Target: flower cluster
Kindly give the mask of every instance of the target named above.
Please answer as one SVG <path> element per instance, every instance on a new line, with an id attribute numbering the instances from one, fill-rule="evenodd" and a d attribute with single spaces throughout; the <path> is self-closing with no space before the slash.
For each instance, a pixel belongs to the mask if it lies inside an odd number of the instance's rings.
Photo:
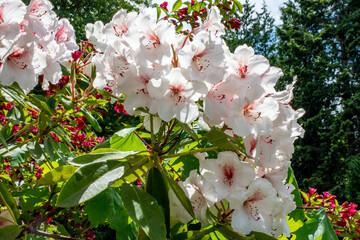
<path id="1" fill-rule="evenodd" d="M 349 239 L 359 239 L 360 235 L 360 212 L 356 208 L 359 206 L 356 204 L 347 202 L 347 201 L 340 205 L 337 200 L 335 195 L 333 195 L 328 192 L 323 192 L 323 194 L 319 194 L 315 188 L 309 188 L 309 193 L 301 192 L 305 202 L 304 206 L 306 209 L 317 208 L 325 208 L 328 216 L 335 230 L 336 234 L 340 237 L 346 237 Z"/>
<path id="2" fill-rule="evenodd" d="M 59 63 L 64 63 L 71 59 L 71 52 L 78 49 L 75 39 L 75 34 L 73 28 L 67 19 L 58 19 L 49 1 L 45 0 L 32 0 L 27 7 L 21 0 L 5 0 L 0 2 L 0 28 L 2 33 L 0 37 L 0 84 L 7 85 L 17 82 L 25 92 L 29 92 L 37 85 L 39 76 L 43 75 L 42 87 L 47 90 L 50 83 L 55 84 L 61 79 L 62 75 L 61 68 Z"/>
<path id="3" fill-rule="evenodd" d="M 121 10 L 115 14 L 111 22 L 104 25 L 101 21 L 86 26 L 87 37 L 99 52 L 91 59 L 98 71 L 94 84 L 95 88 L 111 87 L 115 96 L 125 95 L 124 108 L 129 114 L 136 114 L 139 108 L 144 109 L 166 122 L 175 118 L 185 124 L 199 120 L 205 122 L 209 127 L 218 126 L 227 129 L 229 134 L 238 136 L 243 138 L 247 153 L 242 162 L 235 152 L 219 152 L 217 159 L 206 159 L 205 155 L 198 156 L 200 163 L 200 176 L 194 170 L 187 180 L 180 183 L 193 204 L 196 216 L 204 225 L 208 224 L 206 212 L 226 200 L 231 211 L 225 215 L 230 217 L 233 229 L 244 234 L 257 230 L 277 237 L 283 233 L 289 237 L 290 231 L 285 218 L 295 207 L 291 193 L 293 186 L 284 183 L 292 154 L 294 150 L 293 143 L 297 137 L 302 136 L 304 132 L 296 120 L 305 113 L 302 109 L 294 111 L 289 104 L 293 96 L 292 92 L 295 81 L 283 91 L 277 92 L 274 87 L 277 81 L 282 75 L 281 69 L 271 66 L 265 57 L 255 54 L 253 49 L 245 45 L 238 47 L 233 54 L 219 37 L 225 33 L 218 7 L 213 7 L 207 14 L 206 20 L 186 36 L 178 33 L 172 24 L 164 20 L 158 21 L 148 9 L 142 9 L 140 13 L 127 13 Z M 172 211 L 174 216 L 185 222 L 190 219 L 175 201 Z"/>

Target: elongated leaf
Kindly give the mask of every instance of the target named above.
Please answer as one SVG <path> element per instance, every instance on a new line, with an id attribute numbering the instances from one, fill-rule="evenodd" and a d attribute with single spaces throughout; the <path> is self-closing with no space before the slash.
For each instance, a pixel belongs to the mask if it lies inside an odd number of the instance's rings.
<path id="1" fill-rule="evenodd" d="M 50 140 L 47 138 L 45 138 L 44 143 L 44 149 L 45 151 L 48 155 L 51 161 L 55 160 L 54 159 L 55 150 L 54 149 L 52 145 L 51 140 Z"/>
<path id="2" fill-rule="evenodd" d="M 73 109 L 73 103 L 65 96 L 60 94 L 59 96 L 58 94 L 58 97 L 61 103 L 66 110 L 70 110 Z"/>
<path id="3" fill-rule="evenodd" d="M 68 180 L 73 174 L 76 170 L 77 168 L 71 165 L 63 165 L 65 166 L 60 166 L 53 169 L 49 172 L 48 172 L 44 175 L 42 177 L 38 182 L 38 185 L 44 185 L 49 186 L 47 185 L 52 185 Z"/>
<path id="4" fill-rule="evenodd" d="M 177 0 L 174 4 L 172 10 L 173 11 L 177 11 L 182 5 L 182 0 Z"/>
<path id="5" fill-rule="evenodd" d="M 162 209 L 164 215 L 166 228 L 167 232 L 167 236 L 169 237 L 170 229 L 170 209 L 169 202 L 168 189 L 165 181 L 161 173 L 158 168 L 154 167 L 149 170 L 146 186 L 146 192 L 147 192 L 155 198 Z"/>
<path id="6" fill-rule="evenodd" d="M 229 239 L 246 240 L 259 240 L 253 236 L 249 236 L 249 237 L 246 236 L 236 232 L 231 229 L 230 227 L 223 225 L 218 224 L 217 226 L 216 224 L 216 229 L 227 238 Z M 259 239 L 260 240 L 260 237 Z"/>
<path id="7" fill-rule="evenodd" d="M 299 188 L 293 171 L 291 167 L 289 167 L 288 172 L 288 177 L 287 175 L 286 183 L 292 184 L 295 188 L 291 194 L 295 195 L 294 196 L 294 200 L 296 204 L 297 207 L 302 207 L 303 205 L 303 203 Z M 299 220 L 303 221 L 306 219 L 305 214 L 303 209 L 296 209 L 290 213 L 289 217 L 295 219 L 295 221 Z"/>
<path id="8" fill-rule="evenodd" d="M 15 221 L 19 224 L 21 223 L 20 217 L 20 213 L 18 209 L 14 199 L 10 193 L 9 193 L 7 188 L 6 185 L 0 182 L 0 197 L 3 202 L 6 206 L 11 215 Z"/>
<path id="9" fill-rule="evenodd" d="M 22 229 L 20 226 L 16 225 L 9 225 L 0 228 L 0 240 L 13 240 L 17 239 L 18 235 L 21 233 Z"/>
<path id="10" fill-rule="evenodd" d="M 22 109 L 15 105 L 8 111 L 8 112 L 6 116 L 9 121 L 14 125 L 20 124 L 24 122 L 25 120 L 25 118 L 24 113 Z"/>
<path id="11" fill-rule="evenodd" d="M 46 113 L 52 116 L 54 116 L 54 114 L 50 107 L 48 106 L 44 97 L 39 95 L 30 95 L 29 98 L 31 103 L 32 103 L 38 107 L 40 109 L 46 111 Z"/>
<path id="12" fill-rule="evenodd" d="M 70 76 L 70 72 L 69 71 L 64 65 L 60 64 L 62 72 L 62 75 L 65 76 Z"/>
<path id="13" fill-rule="evenodd" d="M 4 147 L 8 149 L 8 145 L 7 145 L 5 137 L 2 135 L 1 130 L 0 133 L 0 141 Z"/>
<path id="14" fill-rule="evenodd" d="M 210 131 L 205 134 L 205 136 L 213 145 L 218 147 L 224 150 L 232 150 L 234 149 L 233 145 L 231 145 L 228 139 L 229 139 L 229 136 L 223 132 L 219 130 L 215 129 L 211 129 Z"/>
<path id="15" fill-rule="evenodd" d="M 99 99 L 84 99 L 83 102 L 84 103 L 88 105 L 102 105 L 108 103 L 108 101 L 107 100 Z"/>
<path id="16" fill-rule="evenodd" d="M 42 153 L 42 149 L 40 145 L 35 141 L 30 141 L 27 145 L 27 149 L 30 153 L 33 158 L 34 158 L 38 163 L 41 157 L 43 152 Z"/>
<path id="17" fill-rule="evenodd" d="M 91 114 L 86 108 L 82 107 L 81 110 L 81 111 L 85 117 L 90 123 L 93 127 L 95 131 L 100 132 L 102 131 L 102 129 L 99 124 L 98 122 Z"/>
<path id="18" fill-rule="evenodd" d="M 109 186 L 115 181 L 121 178 L 125 171 L 125 167 L 122 162 L 114 160 L 110 160 L 103 162 L 97 162 L 80 167 L 65 184 L 58 197 L 57 205 L 63 207 L 70 207 L 75 206 L 92 198 L 104 190 Z"/>
<path id="19" fill-rule="evenodd" d="M 193 210 L 192 205 L 190 201 L 187 197 L 185 193 L 182 189 L 178 184 L 178 183 L 174 181 L 172 177 L 168 174 L 166 170 L 162 168 L 164 170 L 162 171 L 165 178 L 169 184 L 170 187 L 173 191 L 183 206 L 190 215 L 191 216 L 195 219 L 195 215 Z"/>
<path id="20" fill-rule="evenodd" d="M 296 239 L 311 240 L 315 240 L 321 237 L 321 240 L 336 240 L 338 239 L 336 234 L 334 230 L 328 217 L 327 217 L 325 209 L 321 209 L 317 210 L 307 214 L 307 220 L 304 224 L 304 225 L 294 232 L 292 234 L 296 235 Z"/>
<path id="21" fill-rule="evenodd" d="M 188 133 L 194 140 L 198 141 L 198 137 L 194 130 L 190 128 L 188 124 L 186 124 L 179 122 L 179 123 L 186 133 Z"/>
<path id="22" fill-rule="evenodd" d="M 239 12 L 242 12 L 243 11 L 243 7 L 241 3 L 237 0 L 233 0 L 233 1 L 236 5 L 239 10 Z"/>
<path id="23" fill-rule="evenodd" d="M 160 207 L 154 198 L 149 194 L 137 187 L 129 184 L 124 184 L 121 186 L 121 190 L 120 194 L 122 199 L 123 205 L 126 211 L 129 215 L 144 231 L 148 235 L 150 239 L 155 240 L 166 239 L 166 234 L 165 219 Z"/>
<path id="24" fill-rule="evenodd" d="M 25 108 L 26 105 L 25 100 L 25 94 L 24 96 L 23 92 L 18 91 L 14 88 L 11 86 L 2 86 L 2 91 L 13 99 L 20 107 Z"/>
<path id="25" fill-rule="evenodd" d="M 147 149 L 144 145 L 143 143 L 138 136 L 136 136 L 133 132 L 133 131 L 138 128 L 126 128 L 116 133 L 111 137 L 110 142 L 110 147 L 117 150 L 122 151 L 146 151 Z"/>
<path id="26" fill-rule="evenodd" d="M 92 153 L 82 155 L 73 159 L 69 161 L 69 163 L 76 166 L 80 166 L 92 163 L 104 161 L 109 160 L 118 160 L 123 159 L 131 155 L 134 155 L 138 153 L 138 151 L 133 151 L 121 152 L 116 150 L 110 149 L 98 149 L 98 150 L 91 152 Z"/>

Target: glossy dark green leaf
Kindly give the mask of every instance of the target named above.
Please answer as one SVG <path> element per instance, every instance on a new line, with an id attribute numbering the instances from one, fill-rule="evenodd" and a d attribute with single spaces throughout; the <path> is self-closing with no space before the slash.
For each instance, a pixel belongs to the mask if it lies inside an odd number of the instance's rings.
<path id="1" fill-rule="evenodd" d="M 128 214 L 144 231 L 148 235 L 151 240 L 155 240 L 166 239 L 166 232 L 165 221 L 164 216 L 161 209 L 159 205 L 156 201 L 152 196 L 136 186 L 128 184 L 123 184 L 121 187 L 121 191 L 120 193 L 124 208 Z"/>
<path id="2" fill-rule="evenodd" d="M 60 94 L 59 96 L 58 94 L 58 97 L 61 103 L 66 110 L 70 110 L 73 109 L 74 105 L 73 104 L 68 98 L 68 97 L 65 96 Z"/>
<path id="3" fill-rule="evenodd" d="M 8 146 L 6 142 L 6 140 L 2 133 L 1 132 L 0 130 L 0 143 L 4 146 L 2 147 L 8 148 Z"/>
<path id="4" fill-rule="evenodd" d="M 294 232 L 292 234 L 296 236 L 296 239 L 311 240 L 315 240 L 321 237 L 321 240 L 338 240 L 338 238 L 326 213 L 325 209 L 320 209 L 318 210 L 317 210 L 307 214 L 307 221 L 305 221 L 303 226 L 298 229 Z"/>
<path id="5" fill-rule="evenodd" d="M 14 220 L 20 224 L 21 223 L 20 214 L 19 209 L 18 211 L 17 205 L 13 197 L 9 192 L 5 184 L 0 182 L 0 197 L 2 201 L 5 205 L 9 211 Z"/>
<path id="6" fill-rule="evenodd" d="M 83 114 L 85 117 L 90 123 L 93 127 L 95 131 L 100 132 L 102 131 L 102 129 L 98 122 L 85 107 L 83 107 L 80 109 Z"/>
<path id="7" fill-rule="evenodd" d="M 61 207 L 73 207 L 94 197 L 98 194 L 104 190 L 114 182 L 122 177 L 125 171 L 125 167 L 122 162 L 114 160 L 109 160 L 102 162 L 97 162 L 90 164 L 85 165 L 79 168 L 71 177 L 65 184 L 59 195 L 57 202 L 57 205 Z"/>
<path id="8" fill-rule="evenodd" d="M 227 238 L 229 239 L 246 240 L 255 240 L 255 238 L 254 236 L 250 236 L 248 237 L 245 235 L 243 235 L 234 231 L 231 227 L 223 225 L 218 224 L 217 226 L 216 224 L 216 230 L 217 230 L 223 235 Z"/>
<path id="9" fill-rule="evenodd" d="M 172 11 L 177 11 L 182 5 L 182 0 L 177 0 L 174 4 L 172 8 Z"/>
<path id="10" fill-rule="evenodd" d="M 224 150 L 230 150 L 234 149 L 233 145 L 230 144 L 229 140 L 229 136 L 220 130 L 216 129 L 212 129 L 206 133 L 205 136 L 213 145 L 220 148 Z"/>
<path id="11" fill-rule="evenodd" d="M 194 140 L 198 141 L 198 137 L 195 131 L 187 124 L 179 122 L 180 125 L 186 133 L 188 133 Z"/>
<path id="12" fill-rule="evenodd" d="M 27 144 L 27 148 L 33 158 L 38 162 L 39 162 L 42 155 L 43 154 L 41 146 L 35 141 L 31 141 Z"/>
<path id="13" fill-rule="evenodd" d="M 62 75 L 65 76 L 70 76 L 70 72 L 69 71 L 64 65 L 60 64 L 62 72 Z"/>
<path id="14" fill-rule="evenodd" d="M 158 168 L 154 167 L 149 170 L 146 186 L 146 192 L 147 192 L 154 197 L 162 209 L 164 215 L 166 228 L 167 232 L 167 236 L 169 236 L 170 230 L 170 208 L 169 203 L 168 188 L 164 179 L 161 173 Z"/>
<path id="15" fill-rule="evenodd" d="M 122 151 L 146 151 L 147 149 L 144 145 L 143 143 L 137 135 L 133 133 L 133 131 L 138 128 L 126 128 L 116 133 L 111 137 L 110 142 L 110 147 L 117 150 Z"/>
<path id="16" fill-rule="evenodd" d="M 53 169 L 49 172 L 42 176 L 37 183 L 39 185 L 45 185 L 47 186 L 52 185 L 68 180 L 73 174 L 76 170 L 78 168 L 71 165 L 63 165 L 65 166 L 60 166 Z"/>
<path id="17" fill-rule="evenodd" d="M 130 151 L 122 152 L 117 150 L 102 148 L 104 149 L 99 149 L 92 152 L 88 154 L 85 154 L 68 161 L 71 164 L 76 166 L 80 166 L 92 163 L 104 161 L 109 160 L 118 160 L 123 159 L 131 155 L 134 155 L 138 153 L 138 151 Z"/>
<path id="18" fill-rule="evenodd" d="M 55 152 L 54 148 L 51 142 L 52 141 L 47 138 L 45 138 L 44 141 L 44 149 L 42 150 L 46 150 L 45 151 L 49 157 L 52 162 L 54 160 L 54 156 Z"/>
<path id="19" fill-rule="evenodd" d="M 30 102 L 37 106 L 40 109 L 44 111 L 46 111 L 46 113 L 52 116 L 54 116 L 54 114 L 50 107 L 48 106 L 44 97 L 40 95 L 29 95 Z"/>
<path id="20" fill-rule="evenodd" d="M 295 188 L 291 194 L 295 195 L 294 196 L 294 200 L 296 204 L 297 207 L 302 207 L 303 205 L 303 203 L 300 191 L 293 171 L 291 167 L 289 167 L 287 176 L 286 183 L 292 184 Z M 303 209 L 295 209 L 290 213 L 289 217 L 294 219 L 296 221 L 300 220 L 303 221 L 306 219 L 305 214 Z"/>
<path id="21" fill-rule="evenodd" d="M 25 119 L 24 113 L 22 109 L 15 105 L 8 111 L 8 112 L 6 116 L 9 121 L 14 125 L 17 125 L 22 123 L 26 120 Z"/>
<path id="22" fill-rule="evenodd" d="M 22 232 L 23 228 L 17 225 L 6 225 L 8 226 L 1 227 L 0 230 L 0 240 L 13 240 L 17 239 L 17 238 L 21 232 Z"/>

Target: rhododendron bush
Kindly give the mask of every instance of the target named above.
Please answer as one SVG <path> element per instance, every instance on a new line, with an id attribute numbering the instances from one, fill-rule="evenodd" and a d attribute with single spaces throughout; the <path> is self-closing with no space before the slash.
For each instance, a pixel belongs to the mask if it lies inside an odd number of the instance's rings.
<path id="1" fill-rule="evenodd" d="M 304 208 L 290 164 L 295 139 L 303 136 L 304 131 L 297 121 L 304 113 L 303 109 L 294 110 L 290 105 L 296 79 L 282 91 L 276 91 L 274 86 L 283 73 L 279 68 L 270 66 L 268 60 L 246 45 L 239 46 L 232 54 L 221 38 L 225 28 L 237 28 L 240 24 L 230 15 L 242 7 L 238 1 L 177 1 L 170 12 L 164 2 L 157 9 L 141 8 L 139 13 L 119 10 L 109 23 L 97 22 L 85 26 L 88 40 L 76 45 L 74 30 L 68 20 L 58 18 L 47 0 L 32 0 L 27 7 L 19 0 L 0 0 L 0 86 L 1 91 L 0 120 L 1 196 L 0 235 L 8 239 L 37 237 L 64 239 L 93 239 L 103 226 L 117 239 L 271 239 L 277 238 L 320 239 L 336 239 L 336 235 L 325 212 L 315 208 Z M 141 120 L 139 124 L 125 124 L 111 136 L 102 135 L 103 128 L 107 128 L 104 118 L 110 111 L 119 118 L 129 115 Z M 306 224 L 312 221 L 312 229 Z"/>

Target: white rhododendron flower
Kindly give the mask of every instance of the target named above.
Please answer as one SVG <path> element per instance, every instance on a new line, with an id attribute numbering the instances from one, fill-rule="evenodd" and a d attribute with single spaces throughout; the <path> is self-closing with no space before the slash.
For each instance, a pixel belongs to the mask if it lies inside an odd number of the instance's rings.
<path id="1" fill-rule="evenodd" d="M 205 159 L 200 161 L 200 172 L 206 181 L 214 185 L 216 194 L 213 198 L 217 201 L 230 197 L 236 191 L 241 190 L 245 190 L 246 188 L 253 180 L 255 176 L 254 169 L 248 163 L 242 162 L 239 158 L 236 153 L 232 152 L 220 152 L 217 159 Z"/>
<path id="2" fill-rule="evenodd" d="M 26 7 L 24 3 L 20 0 L 14 1 L 16 0 L 4 0 L 0 2 L 0 33 L 1 31 L 0 38 L 0 62 L 2 62 L 4 58 L 8 55 L 10 50 L 15 42 L 20 36 L 21 31 L 20 30 L 20 25 L 19 25 L 22 21 L 24 17 L 26 11 Z"/>
<path id="3" fill-rule="evenodd" d="M 156 100 L 153 109 L 153 113 L 157 112 L 163 121 L 169 121 L 174 117 L 180 121 L 180 122 L 187 123 L 193 122 L 199 115 L 198 106 L 195 102 L 201 97 L 205 95 L 207 91 L 206 85 L 198 81 L 189 81 L 190 79 L 186 78 L 180 68 L 173 68 L 167 75 L 162 77 L 159 79 L 151 79 L 148 84 L 148 90 L 150 95 Z"/>
<path id="4" fill-rule="evenodd" d="M 233 198 L 229 200 L 231 207 L 235 209 L 234 213 L 232 215 L 232 219 L 231 224 L 234 230 L 244 234 L 248 234 L 253 231 L 263 232 L 267 234 L 271 234 L 271 225 L 274 214 L 273 210 L 278 207 L 281 202 L 276 195 L 276 190 L 272 186 L 266 179 L 258 178 L 253 181 L 245 191 L 239 192 L 236 199 Z"/>

